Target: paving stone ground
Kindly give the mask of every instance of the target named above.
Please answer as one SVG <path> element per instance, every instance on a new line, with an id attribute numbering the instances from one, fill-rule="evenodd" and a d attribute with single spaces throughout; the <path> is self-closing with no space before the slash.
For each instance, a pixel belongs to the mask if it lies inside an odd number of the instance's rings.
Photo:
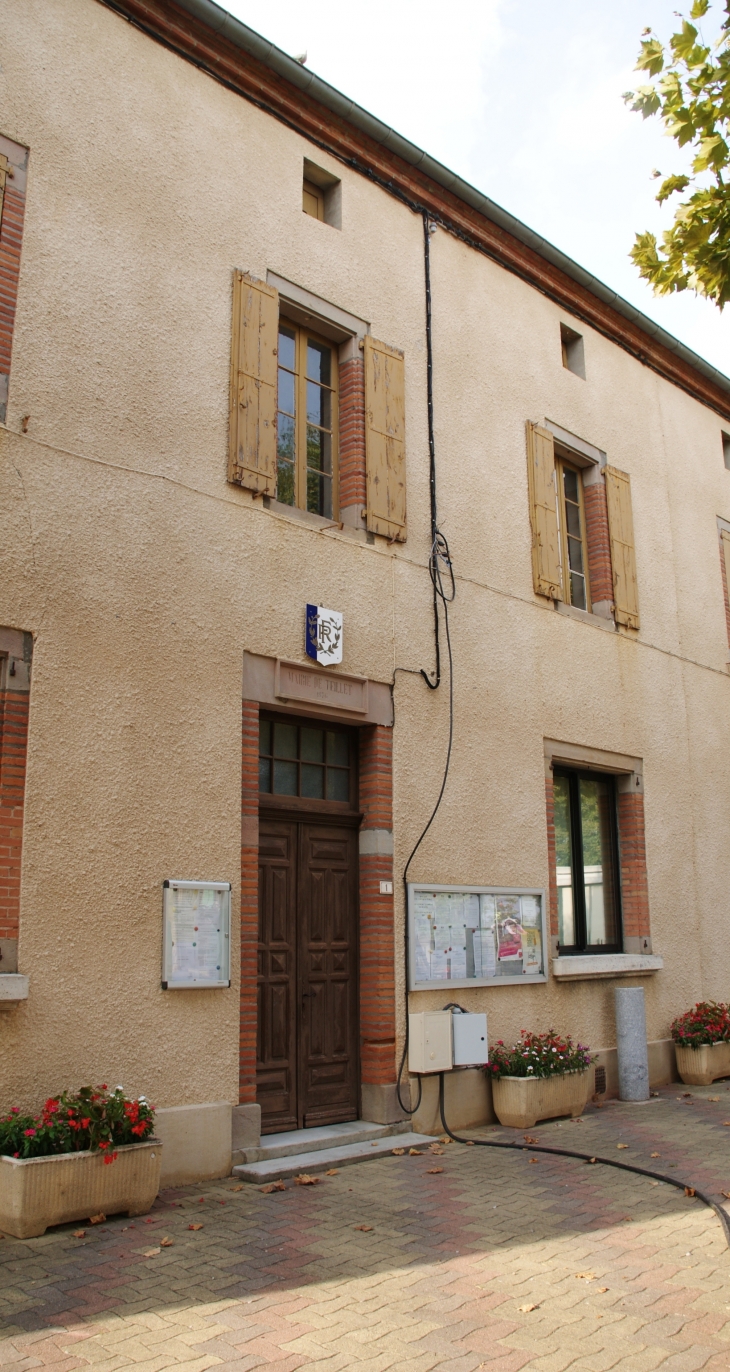
<path id="1" fill-rule="evenodd" d="M 437 1155 L 390 1157 L 347 1168 L 311 1187 L 293 1185 L 271 1195 L 229 1179 L 200 1188 L 162 1194 L 149 1218 L 59 1227 L 36 1241 L 0 1240 L 0 1367 L 156 1372 L 164 1368 L 325 1372 L 401 1370 L 405 1372 L 564 1372 L 654 1372 L 730 1372 L 730 1254 L 718 1217 L 702 1203 L 668 1186 L 609 1168 L 543 1155 L 449 1144 Z M 530 1130 L 530 1138 L 664 1170 L 721 1197 L 730 1179 L 730 1085 L 713 1088 L 670 1087 L 646 1105 L 590 1107 L 582 1123 L 554 1122 Z M 517 1132 L 497 1128 L 478 1135 L 485 1139 L 524 1139 Z"/>

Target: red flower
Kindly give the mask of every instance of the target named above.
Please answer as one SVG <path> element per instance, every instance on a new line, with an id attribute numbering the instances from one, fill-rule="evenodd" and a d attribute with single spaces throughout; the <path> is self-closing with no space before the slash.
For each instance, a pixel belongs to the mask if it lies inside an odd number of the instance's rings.
<path id="1" fill-rule="evenodd" d="M 13 1154 L 14 1158 L 18 1158 L 20 1156 L 19 1152 L 16 1152 Z"/>
<path id="2" fill-rule="evenodd" d="M 112 1164 L 116 1160 L 118 1155 L 116 1151 L 115 1153 L 104 1155 L 103 1160 L 104 1164 L 107 1165 Z"/>
<path id="3" fill-rule="evenodd" d="M 35 1136 L 37 1131 L 33 1128 L 29 1128 L 24 1131 L 24 1136 Z"/>
<path id="4" fill-rule="evenodd" d="M 19 1107 L 11 1107 L 11 1114 L 16 1116 L 19 1112 Z"/>
<path id="5" fill-rule="evenodd" d="M 88 1118 L 82 1118 L 80 1122 L 81 1127 L 88 1128 L 91 1122 L 91 1119 L 87 1117 Z"/>
<path id="6" fill-rule="evenodd" d="M 105 1150 L 110 1146 L 109 1141 L 101 1141 L 98 1146 L 100 1150 Z"/>

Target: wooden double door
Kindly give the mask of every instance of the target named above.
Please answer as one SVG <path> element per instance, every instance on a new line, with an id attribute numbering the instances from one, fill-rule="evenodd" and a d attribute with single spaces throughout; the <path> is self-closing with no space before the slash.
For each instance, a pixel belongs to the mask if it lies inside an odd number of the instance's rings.
<path id="1" fill-rule="evenodd" d="M 261 813 L 259 836 L 259 912 L 257 1097 L 262 1113 L 261 1128 L 264 1133 L 356 1120 L 359 1106 L 357 948 L 357 829 L 331 820 L 318 822 L 307 816 L 286 819 Z"/>

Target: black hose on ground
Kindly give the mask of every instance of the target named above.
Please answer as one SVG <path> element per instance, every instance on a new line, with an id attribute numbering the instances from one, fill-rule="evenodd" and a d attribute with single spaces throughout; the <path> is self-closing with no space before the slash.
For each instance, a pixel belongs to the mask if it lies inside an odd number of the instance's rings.
<path id="1" fill-rule="evenodd" d="M 590 1164 L 603 1165 L 630 1172 L 667 1184 L 685 1192 L 689 1191 L 697 1198 L 714 1211 L 720 1220 L 728 1246 L 730 1248 L 730 1218 L 723 1208 L 697 1187 L 673 1177 L 613 1159 L 604 1158 L 570 1150 L 541 1145 L 483 1139 L 479 1138 L 467 1139 L 455 1135 L 446 1122 L 444 1104 L 444 1072 L 439 1074 L 439 1105 L 441 1122 L 444 1132 L 454 1141 L 465 1144 L 533 1153 L 542 1153 L 576 1159 Z"/>

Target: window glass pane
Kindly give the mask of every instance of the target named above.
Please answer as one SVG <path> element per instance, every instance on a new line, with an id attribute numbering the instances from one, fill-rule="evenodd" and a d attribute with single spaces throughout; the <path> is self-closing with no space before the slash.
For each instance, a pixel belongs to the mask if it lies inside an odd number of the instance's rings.
<path id="1" fill-rule="evenodd" d="M 295 502 L 295 478 L 293 465 L 279 460 L 277 468 L 277 484 L 276 499 L 280 502 L 293 506 Z"/>
<path id="2" fill-rule="evenodd" d="M 271 722 L 267 720 L 260 720 L 259 733 L 259 753 L 266 755 L 271 754 Z"/>
<path id="3" fill-rule="evenodd" d="M 307 510 L 327 518 L 332 518 L 332 482 L 329 476 L 319 475 L 310 471 L 307 475 Z"/>
<path id="4" fill-rule="evenodd" d="M 349 743 L 348 736 L 344 733 L 328 731 L 326 736 L 327 754 L 327 763 L 341 766 L 349 766 Z"/>
<path id="5" fill-rule="evenodd" d="M 296 759 L 298 755 L 297 744 L 297 726 L 281 723 L 275 723 L 274 728 L 274 756 L 281 758 Z"/>
<path id="6" fill-rule="evenodd" d="M 586 939 L 588 947 L 617 943 L 617 908 L 612 847 L 612 826 L 613 786 L 609 781 L 580 778 L 579 785 L 586 910 Z"/>
<path id="7" fill-rule="evenodd" d="M 313 469 L 319 472 L 331 473 L 331 438 L 330 434 L 311 425 L 307 425 L 307 464 L 309 469 Z"/>
<path id="8" fill-rule="evenodd" d="M 284 370 L 280 366 L 278 373 L 278 407 L 280 411 L 284 411 L 293 416 L 295 413 L 295 378 L 293 374 Z"/>
<path id="9" fill-rule="evenodd" d="M 571 572 L 570 577 L 571 604 L 577 608 L 587 610 L 587 604 L 585 582 L 585 577 L 575 572 Z"/>
<path id="10" fill-rule="evenodd" d="M 271 788 L 271 761 L 267 758 L 259 758 L 259 789 L 263 792 L 270 792 Z"/>
<path id="11" fill-rule="evenodd" d="M 566 500 L 566 523 L 568 535 L 577 539 L 581 539 L 580 516 L 580 511 L 579 506 Z"/>
<path id="12" fill-rule="evenodd" d="M 566 500 L 578 503 L 578 477 L 576 472 L 568 468 L 564 468 L 564 489 Z"/>
<path id="13" fill-rule="evenodd" d="M 279 331 L 278 346 L 278 357 L 279 365 L 294 370 L 296 353 L 295 334 L 293 330 L 282 328 Z"/>
<path id="14" fill-rule="evenodd" d="M 568 543 L 568 551 L 569 565 L 571 570 L 583 574 L 583 553 L 582 544 L 579 539 L 569 536 L 567 541 Z"/>
<path id="15" fill-rule="evenodd" d="M 331 429 L 331 392 L 326 390 L 310 381 L 307 381 L 307 419 L 309 423 Z"/>
<path id="16" fill-rule="evenodd" d="M 324 767 L 303 763 L 301 767 L 301 793 L 302 797 L 322 799 L 324 795 Z"/>
<path id="17" fill-rule="evenodd" d="M 281 795 L 297 795 L 297 775 L 298 767 L 296 762 L 288 762 L 275 760 L 273 764 L 273 793 Z"/>
<path id="18" fill-rule="evenodd" d="M 573 850 L 570 815 L 570 795 L 569 778 L 557 775 L 554 778 L 554 816 L 556 851 L 556 868 L 558 895 L 559 944 L 561 948 L 574 946 L 576 939 L 572 884 L 573 874 Z"/>
<path id="19" fill-rule="evenodd" d="M 327 767 L 327 799 L 337 801 L 348 801 L 349 797 L 349 771 L 342 769 L 335 769 Z"/>
<path id="20" fill-rule="evenodd" d="M 317 343 L 310 339 L 307 343 L 307 377 L 328 386 L 330 385 L 331 362 L 331 350 L 328 346 Z"/>
<path id="21" fill-rule="evenodd" d="M 320 763 L 324 762 L 324 731 L 320 729 L 302 728 L 301 732 L 300 755 L 303 761 Z"/>

